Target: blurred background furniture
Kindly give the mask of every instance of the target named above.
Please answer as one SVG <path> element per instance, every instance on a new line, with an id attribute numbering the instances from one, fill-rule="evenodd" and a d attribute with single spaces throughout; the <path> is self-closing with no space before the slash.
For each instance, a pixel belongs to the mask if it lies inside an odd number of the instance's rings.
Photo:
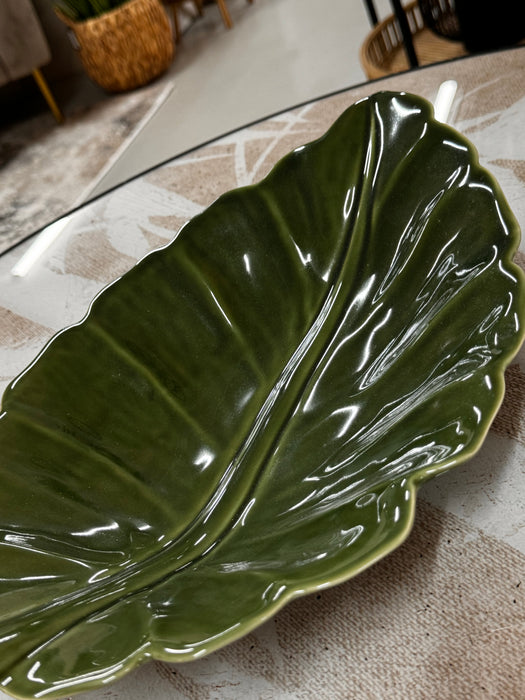
<path id="1" fill-rule="evenodd" d="M 363 68 L 370 79 L 374 79 L 422 65 L 430 64 L 459 57 L 468 53 L 498 49 L 518 43 L 525 38 L 525 2 L 518 0 L 417 0 L 404 4 L 399 0 L 390 0 L 393 14 L 380 21 L 373 0 L 363 0 L 373 28 L 361 48 L 360 57 Z"/>
<path id="2" fill-rule="evenodd" d="M 525 38 L 525 0 L 454 0 L 455 8 L 457 15 L 463 42 L 469 52 L 475 52 L 493 50 L 519 43 Z"/>
<path id="3" fill-rule="evenodd" d="M 452 5 L 449 0 L 431 0 L 423 1 L 415 0 L 404 6 L 397 0 L 391 0 L 395 12 L 380 21 L 375 17 L 377 22 L 361 46 L 360 58 L 364 71 L 369 79 L 375 79 L 406 70 L 421 65 L 425 65 L 465 55 L 467 51 L 458 38 L 444 35 L 444 27 L 455 27 Z M 372 0 L 365 0 L 372 20 L 371 8 L 375 12 Z M 431 22 L 430 27 L 425 18 Z"/>
<path id="4" fill-rule="evenodd" d="M 188 3 L 187 0 L 163 0 L 164 5 L 170 5 L 172 9 L 173 20 L 175 39 L 176 43 L 180 41 L 182 37 L 182 33 L 181 24 L 178 13 L 182 7 L 183 10 Z M 199 15 L 203 16 L 202 4 L 202 0 L 192 0 L 192 3 Z"/>
<path id="5" fill-rule="evenodd" d="M 216 3 L 217 4 L 225 26 L 229 29 L 233 27 L 233 23 L 225 0 L 191 0 L 199 15 L 203 15 L 203 5 Z M 174 26 L 175 38 L 177 42 L 180 41 L 182 35 L 178 13 L 179 9 L 188 4 L 188 0 L 163 0 L 164 3 L 172 6 Z M 248 0 L 249 4 L 253 3 L 253 0 Z"/>
<path id="6" fill-rule="evenodd" d="M 232 28 L 233 24 L 225 0 L 215 0 L 218 6 L 225 25 L 228 28 Z M 202 4 L 203 4 L 203 0 L 196 0 Z M 253 3 L 253 0 L 248 0 L 249 4 Z M 205 0 L 204 0 L 204 4 L 207 4 Z"/>
<path id="7" fill-rule="evenodd" d="M 461 40 L 462 34 L 460 25 L 456 10 L 457 4 L 456 0 L 418 0 L 419 8 L 426 26 L 436 34 L 444 38 L 454 40 Z"/>
<path id="8" fill-rule="evenodd" d="M 30 0 L 1 0 L 0 5 L 0 86 L 32 74 L 56 120 L 60 123 L 63 118 L 49 87 L 40 69 L 51 60 L 51 54 L 48 43 L 42 29 L 36 13 Z"/>

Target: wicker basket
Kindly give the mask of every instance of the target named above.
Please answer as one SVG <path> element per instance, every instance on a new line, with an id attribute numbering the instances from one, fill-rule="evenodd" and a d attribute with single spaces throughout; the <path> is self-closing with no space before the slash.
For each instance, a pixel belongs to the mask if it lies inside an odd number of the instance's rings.
<path id="1" fill-rule="evenodd" d="M 55 10 L 60 19 L 73 30 L 79 46 L 79 54 L 85 69 L 91 79 L 107 90 L 114 92 L 129 90 L 148 83 L 167 69 L 173 59 L 174 47 L 171 29 L 167 15 L 159 0 L 130 0 L 117 8 L 98 17 L 78 22 L 70 19 L 57 9 Z"/>
<path id="2" fill-rule="evenodd" d="M 360 50 L 360 61 L 369 80 L 410 69 L 410 65 L 405 53 L 402 35 L 394 14 L 377 24 L 367 37 Z M 426 26 L 417 1 L 406 5 L 404 8 L 412 36 L 415 50 L 420 64 L 425 65 L 455 58 L 467 53 L 463 45 L 459 42 L 443 38 L 432 31 Z"/>

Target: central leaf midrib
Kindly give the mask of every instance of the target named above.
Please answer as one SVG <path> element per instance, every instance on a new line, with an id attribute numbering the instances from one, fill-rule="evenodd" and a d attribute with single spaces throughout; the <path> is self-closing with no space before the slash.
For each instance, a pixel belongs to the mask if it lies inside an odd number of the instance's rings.
<path id="1" fill-rule="evenodd" d="M 347 274 L 349 267 L 357 267 L 355 248 L 362 240 L 362 236 L 356 235 L 355 220 L 361 225 L 369 223 L 369 211 L 363 216 L 361 206 L 371 207 L 371 197 L 366 204 L 366 195 L 372 179 L 369 174 L 359 183 L 360 191 L 353 214 L 344 224 L 344 239 L 340 251 L 340 263 L 334 271 L 332 279 L 307 332 L 273 386 L 263 407 L 255 419 L 249 432 L 206 506 L 178 537 L 147 558 L 108 578 L 86 588 L 82 588 L 39 608 L 28 611 L 17 619 L 21 622 L 32 620 L 37 637 L 39 627 L 46 626 L 46 636 L 50 636 L 50 623 L 53 618 L 55 629 L 64 630 L 72 627 L 95 612 L 108 608 L 116 602 L 137 594 L 142 590 L 157 585 L 205 557 L 217 543 L 223 540 L 244 508 L 249 495 L 254 490 L 265 463 L 282 432 L 282 426 L 292 414 L 331 338 L 331 332 L 323 333 L 323 329 L 336 327 L 345 310 L 345 302 L 353 285 L 353 274 Z M 201 527 L 208 513 L 217 512 L 217 498 L 221 499 L 224 492 L 235 505 L 234 512 L 226 507 L 227 516 L 221 518 L 213 532 L 199 543 L 198 551 L 193 544 L 189 558 L 180 558 L 174 568 L 174 555 L 189 544 L 188 540 L 197 528 Z M 246 461 L 258 463 L 258 468 L 248 475 L 239 466 Z M 371 127 L 370 141 L 375 151 L 375 135 Z M 74 614 L 79 607 L 83 610 L 81 617 Z M 60 615 L 60 609 L 68 606 L 65 615 Z M 133 590 L 129 590 L 130 582 L 134 582 Z M 374 124 L 372 117 L 368 124 Z"/>

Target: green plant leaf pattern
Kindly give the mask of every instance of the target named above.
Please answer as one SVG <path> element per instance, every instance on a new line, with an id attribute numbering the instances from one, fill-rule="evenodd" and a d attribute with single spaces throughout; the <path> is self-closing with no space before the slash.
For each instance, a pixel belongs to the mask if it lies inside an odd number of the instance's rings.
<path id="1" fill-rule="evenodd" d="M 523 337 L 523 280 L 511 260 L 520 233 L 498 187 L 463 137 L 433 119 L 430 106 L 418 97 L 381 92 L 350 107 L 322 138 L 287 155 L 260 184 L 227 193 L 183 228 L 173 243 L 151 254 L 97 297 L 82 322 L 58 334 L 4 395 L 0 423 L 0 688 L 22 697 L 57 697 L 99 686 L 149 658 L 181 661 L 200 657 L 259 625 L 291 598 L 345 580 L 396 547 L 406 537 L 412 523 L 416 488 L 423 480 L 468 458 L 480 445 L 503 396 L 503 372 Z"/>

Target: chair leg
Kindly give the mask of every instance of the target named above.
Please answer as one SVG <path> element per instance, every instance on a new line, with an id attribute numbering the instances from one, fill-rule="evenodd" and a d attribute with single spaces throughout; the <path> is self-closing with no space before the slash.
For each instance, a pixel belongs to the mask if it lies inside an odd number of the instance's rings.
<path id="1" fill-rule="evenodd" d="M 177 3 L 173 3 L 172 8 L 174 28 L 175 38 L 175 42 L 178 43 L 180 42 L 182 35 L 178 16 L 177 7 Z"/>
<path id="2" fill-rule="evenodd" d="M 223 19 L 224 23 L 229 30 L 233 27 L 233 23 L 231 19 L 230 15 L 224 0 L 216 0 Z"/>
<path id="3" fill-rule="evenodd" d="M 60 110 L 55 101 L 48 84 L 39 68 L 32 70 L 32 75 L 36 82 L 53 115 L 58 124 L 59 123 L 63 122 L 64 118 Z"/>
<path id="4" fill-rule="evenodd" d="M 203 9 L 202 4 L 203 0 L 194 0 L 194 3 L 196 7 L 199 16 L 203 16 Z"/>

